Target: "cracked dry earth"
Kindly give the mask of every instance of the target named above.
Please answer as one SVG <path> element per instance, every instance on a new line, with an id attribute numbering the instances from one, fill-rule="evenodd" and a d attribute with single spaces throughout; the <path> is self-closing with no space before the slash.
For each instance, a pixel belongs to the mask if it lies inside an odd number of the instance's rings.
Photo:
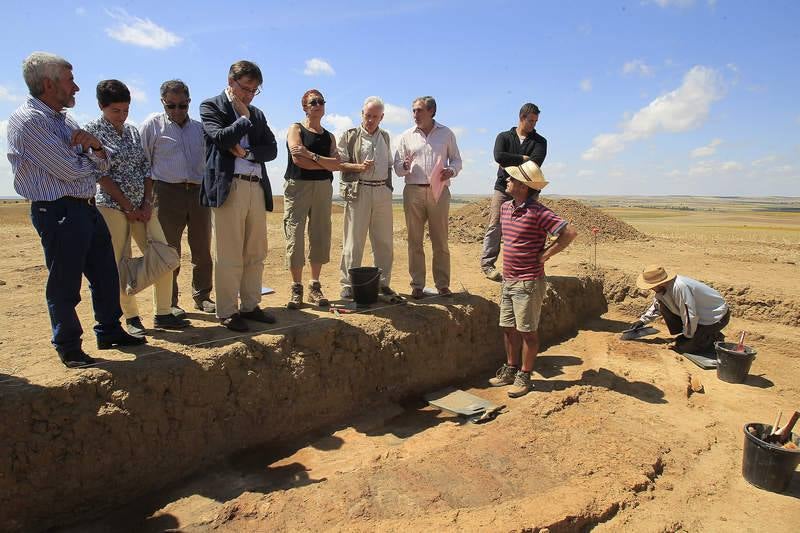
<path id="1" fill-rule="evenodd" d="M 757 358 L 746 384 L 734 385 L 717 380 L 714 371 L 702 371 L 665 348 L 658 339 L 634 344 L 617 339 L 629 317 L 614 310 L 584 326 L 578 336 L 547 348 L 537 361 L 536 391 L 520 399 L 509 400 L 502 389 L 486 388 L 483 378 L 462 385 L 468 391 L 508 406 L 508 411 L 486 425 L 471 425 L 422 404 L 386 405 L 343 427 L 330 429 L 288 449 L 254 449 L 96 523 L 80 525 L 79 531 L 135 530 L 140 531 L 334 531 L 580 531 L 593 528 L 602 531 L 795 531 L 800 518 L 800 480 L 796 474 L 788 494 L 774 494 L 751 487 L 741 476 L 742 425 L 749 417 L 768 418 L 776 411 L 780 398 L 797 398 L 796 370 L 763 378 L 763 366 Z M 767 327 L 737 320 L 736 327 L 761 327 L 764 342 L 773 346 L 770 366 L 781 360 L 793 364 L 791 348 L 799 340 L 796 328 Z M 706 392 L 688 395 L 687 384 L 692 373 L 700 377 Z"/>

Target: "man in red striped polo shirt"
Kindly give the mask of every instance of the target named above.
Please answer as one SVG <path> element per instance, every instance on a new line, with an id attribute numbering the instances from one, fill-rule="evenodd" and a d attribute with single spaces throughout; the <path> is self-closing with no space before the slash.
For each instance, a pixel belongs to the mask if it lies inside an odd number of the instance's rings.
<path id="1" fill-rule="evenodd" d="M 516 398 L 524 395 L 532 389 L 531 374 L 539 347 L 538 326 L 545 289 L 544 263 L 554 255 L 566 248 L 577 236 L 575 229 L 549 209 L 538 202 L 538 197 L 542 188 L 548 184 L 535 162 L 527 161 L 523 165 L 504 168 L 509 173 L 507 192 L 513 199 L 502 204 L 500 217 L 503 247 L 503 280 L 500 307 L 499 325 L 503 330 L 507 361 L 489 381 L 492 386 L 514 385 L 508 392 L 509 397 Z M 548 235 L 557 236 L 556 242 L 546 248 Z"/>

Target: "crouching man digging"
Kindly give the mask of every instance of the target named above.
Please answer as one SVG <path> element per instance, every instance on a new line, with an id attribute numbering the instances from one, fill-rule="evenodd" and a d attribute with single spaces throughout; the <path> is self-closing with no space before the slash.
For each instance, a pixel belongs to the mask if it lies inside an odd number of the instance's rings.
<path id="1" fill-rule="evenodd" d="M 652 304 L 631 327 L 636 330 L 662 315 L 670 333 L 677 336 L 670 348 L 680 353 L 711 355 L 715 354 L 714 341 L 724 341 L 724 336 L 720 331 L 729 323 L 730 311 L 722 296 L 714 289 L 696 280 L 665 270 L 663 266 L 652 265 L 645 268 L 638 278 L 636 284 L 639 289 L 653 291 L 655 296 Z"/>
<path id="2" fill-rule="evenodd" d="M 532 389 L 531 376 L 539 347 L 538 328 L 540 313 L 546 287 L 545 280 L 544 263 L 553 256 L 566 248 L 577 237 L 577 232 L 564 220 L 538 202 L 540 190 L 548 184 L 535 162 L 529 160 L 520 166 L 504 168 L 509 175 L 507 193 L 513 198 L 501 205 L 500 217 L 503 248 L 503 279 L 500 306 L 499 324 L 503 331 L 507 361 L 489 381 L 492 386 L 514 385 L 508 391 L 509 397 L 516 398 L 526 394 Z M 557 236 L 557 240 L 547 248 L 547 235 Z"/>

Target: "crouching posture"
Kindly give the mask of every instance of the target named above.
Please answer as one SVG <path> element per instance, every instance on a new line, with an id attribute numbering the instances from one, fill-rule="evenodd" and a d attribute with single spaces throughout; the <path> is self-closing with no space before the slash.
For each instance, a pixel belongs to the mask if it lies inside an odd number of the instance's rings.
<path id="1" fill-rule="evenodd" d="M 655 297 L 652 304 L 631 328 L 639 328 L 659 317 L 663 317 L 670 333 L 677 336 L 671 348 L 680 353 L 714 354 L 714 342 L 725 340 L 721 330 L 728 324 L 730 317 L 730 310 L 721 295 L 714 289 L 696 280 L 670 272 L 658 265 L 650 265 L 639 275 L 636 284 L 639 289 L 654 291 Z"/>

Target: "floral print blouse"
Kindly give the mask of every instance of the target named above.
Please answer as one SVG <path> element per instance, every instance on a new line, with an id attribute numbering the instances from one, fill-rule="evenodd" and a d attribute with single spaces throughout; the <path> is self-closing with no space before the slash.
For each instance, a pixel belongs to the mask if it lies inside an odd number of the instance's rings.
<path id="1" fill-rule="evenodd" d="M 136 207 L 140 206 L 144 197 L 144 180 L 152 175 L 150 164 L 145 155 L 138 130 L 129 124 L 124 124 L 122 134 L 118 133 L 112 124 L 103 116 L 85 125 L 85 130 L 97 137 L 104 146 L 110 161 L 110 169 L 107 175 L 117 184 L 127 199 Z M 97 206 L 123 210 L 98 183 L 95 197 Z"/>

